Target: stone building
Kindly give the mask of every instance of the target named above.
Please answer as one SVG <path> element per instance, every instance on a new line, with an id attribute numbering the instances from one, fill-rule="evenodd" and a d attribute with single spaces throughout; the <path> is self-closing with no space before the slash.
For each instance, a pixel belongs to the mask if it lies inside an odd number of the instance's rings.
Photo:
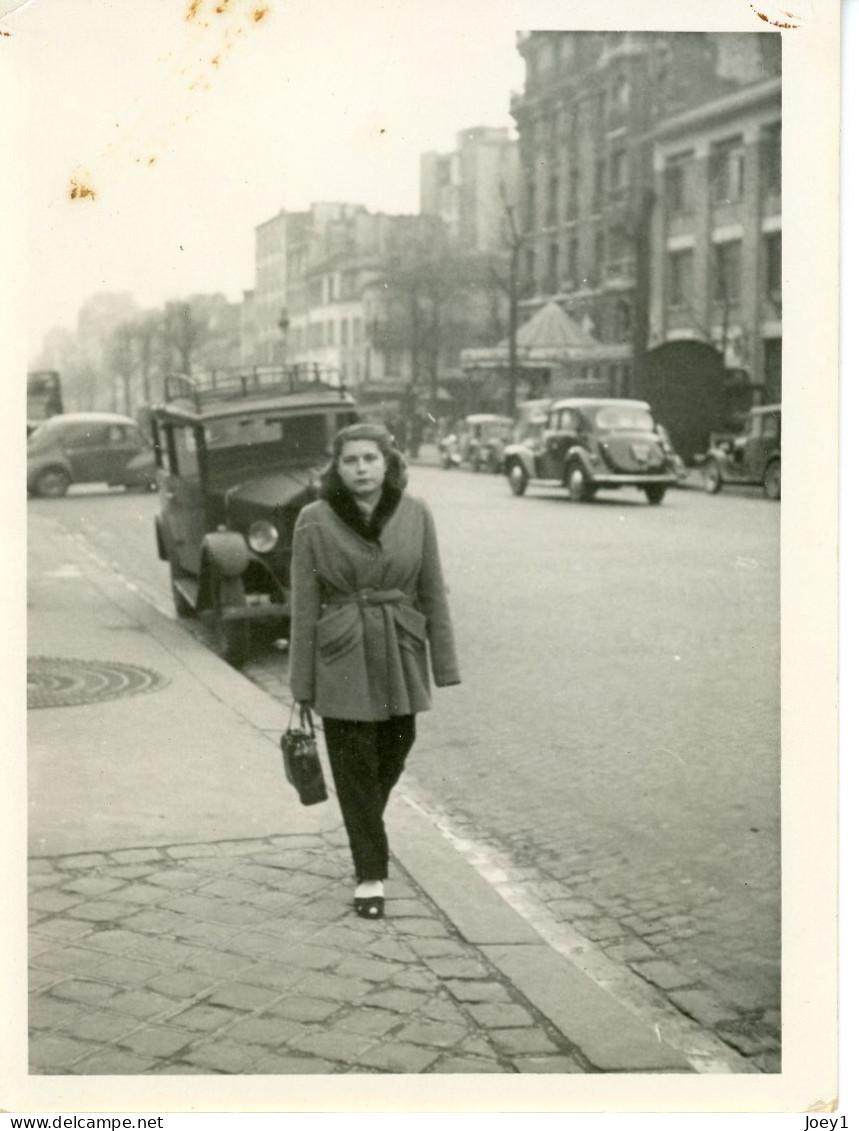
<path id="1" fill-rule="evenodd" d="M 438 217 L 444 222 L 457 247 L 463 251 L 484 252 L 502 249 L 505 245 L 505 198 L 514 204 L 518 188 L 518 146 L 507 128 L 479 126 L 458 132 L 456 149 L 448 153 L 426 152 L 421 155 L 420 172 L 420 211 L 422 215 Z"/>
<path id="2" fill-rule="evenodd" d="M 652 229 L 650 346 L 687 339 L 709 342 L 722 354 L 727 367 L 745 373 L 757 400 L 779 401 L 781 394 L 781 298 L 782 274 L 781 191 L 781 79 L 773 77 L 665 120 L 654 130 L 654 170 L 655 204 Z"/>
<path id="3" fill-rule="evenodd" d="M 621 359 L 607 360 L 596 351 L 565 376 L 558 392 L 608 391 L 616 395 L 638 391 L 649 336 L 652 220 L 661 187 L 654 183 L 654 131 L 670 119 L 780 73 L 780 37 L 764 34 L 729 35 L 701 33 L 565 32 L 520 32 L 518 47 L 526 62 L 525 90 L 514 98 L 510 109 L 519 129 L 523 250 L 521 319 L 551 299 L 587 328 L 600 345 L 623 346 Z"/>

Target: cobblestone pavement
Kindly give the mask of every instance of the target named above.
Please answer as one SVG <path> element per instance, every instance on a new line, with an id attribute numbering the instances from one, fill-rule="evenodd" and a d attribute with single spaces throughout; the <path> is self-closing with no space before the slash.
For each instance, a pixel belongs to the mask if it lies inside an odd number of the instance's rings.
<path id="1" fill-rule="evenodd" d="M 474 846 L 474 855 L 488 862 L 487 875 L 512 903 L 531 904 L 560 925 L 570 925 L 610 960 L 624 965 L 671 1007 L 749 1060 L 749 1071 L 780 1072 L 781 1020 L 779 1008 L 755 1001 L 761 991 L 758 983 L 738 987 L 734 969 L 721 970 L 698 956 L 706 944 L 707 923 L 712 916 L 742 915 L 725 900 L 725 894 L 690 880 L 679 892 L 668 876 L 645 875 L 640 860 L 603 850 L 596 835 L 591 842 L 580 822 L 573 830 L 547 823 L 537 828 L 526 811 L 520 828 L 495 838 L 490 832 L 493 815 L 484 796 L 479 821 L 467 812 L 442 805 L 407 772 L 401 787 L 463 844 Z M 275 698 L 290 703 L 283 677 L 284 659 L 271 656 L 247 666 L 245 674 Z M 637 869 L 643 875 L 640 894 L 629 897 L 629 874 Z M 752 962 L 753 952 L 738 957 Z"/>
<path id="2" fill-rule="evenodd" d="M 387 920 L 373 924 L 356 919 L 351 907 L 348 854 L 341 832 L 30 859 L 30 1072 L 37 1074 L 584 1073 L 597 1070 L 511 985 L 478 949 L 461 941 L 432 904 L 398 867 L 387 887 Z"/>
<path id="3" fill-rule="evenodd" d="M 662 877 L 628 854 L 606 851 L 596 831 L 590 836 L 580 821 L 574 828 L 547 821 L 535 827 L 529 810 L 524 810 L 520 828 L 511 828 L 509 811 L 504 813 L 505 836 L 492 837 L 493 813 L 484 793 L 479 820 L 465 811 L 442 805 L 407 772 L 401 786 L 462 843 L 474 846 L 476 857 L 489 861 L 488 872 L 504 895 L 539 909 L 560 925 L 570 925 L 609 959 L 625 966 L 671 1007 L 749 1061 L 749 1070 L 775 1073 L 781 1070 L 781 1017 L 779 1008 L 767 1002 L 759 981 L 737 982 L 736 966 L 719 966 L 726 958 L 714 953 L 712 964 L 700 956 L 707 951 L 707 932 L 713 917 L 734 916 L 741 934 L 744 913 L 718 890 L 691 880 L 679 890 L 669 875 L 675 864 L 670 860 Z M 284 659 L 270 655 L 245 668 L 245 674 L 275 698 L 290 703 L 283 676 Z M 757 951 L 752 947 L 734 957 L 753 966 Z M 630 896 L 630 874 L 640 876 L 639 894 Z"/>

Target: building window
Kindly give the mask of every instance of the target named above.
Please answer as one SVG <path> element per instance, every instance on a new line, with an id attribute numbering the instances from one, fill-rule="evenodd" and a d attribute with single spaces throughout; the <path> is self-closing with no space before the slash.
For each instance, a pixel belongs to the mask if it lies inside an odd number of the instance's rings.
<path id="1" fill-rule="evenodd" d="M 528 248 L 526 252 L 525 263 L 525 280 L 524 278 L 525 288 L 527 293 L 533 293 L 536 281 L 535 277 L 536 273 L 536 260 L 534 248 Z"/>
<path id="2" fill-rule="evenodd" d="M 557 224 L 558 216 L 558 203 L 559 181 L 557 175 L 553 173 L 549 178 L 547 194 L 546 211 L 546 226 L 553 226 Z"/>
<path id="3" fill-rule="evenodd" d="M 667 215 L 672 216 L 685 214 L 690 210 L 689 188 L 689 176 L 692 157 L 691 152 L 673 156 L 668 160 L 665 170 L 665 198 Z"/>
<path id="4" fill-rule="evenodd" d="M 606 105 L 607 101 L 606 92 L 600 89 L 595 95 L 593 104 L 594 122 L 594 128 L 597 132 L 602 131 L 605 127 Z"/>
<path id="5" fill-rule="evenodd" d="M 625 150 L 619 149 L 612 152 L 610 159 L 609 168 L 610 187 L 613 192 L 620 192 L 626 189 L 629 183 L 629 163 L 628 154 Z"/>
<path id="6" fill-rule="evenodd" d="M 567 203 L 567 220 L 574 220 L 578 218 L 579 214 L 579 173 L 578 168 L 572 167 L 569 172 Z"/>
<path id="7" fill-rule="evenodd" d="M 782 171 L 781 167 L 782 155 L 782 128 L 780 122 L 764 130 L 762 134 L 760 147 L 761 179 L 765 191 L 780 195 L 781 189 Z"/>
<path id="8" fill-rule="evenodd" d="M 606 269 L 606 277 L 610 279 L 629 279 L 632 274 L 632 245 L 626 230 L 622 225 L 615 225 L 610 229 L 609 236 L 608 252 L 610 261 Z"/>
<path id="9" fill-rule="evenodd" d="M 782 232 L 774 232 L 766 235 L 764 244 L 765 260 L 765 282 L 766 294 L 772 301 L 780 301 L 782 286 Z"/>
<path id="10" fill-rule="evenodd" d="M 600 159 L 595 163 L 594 176 L 593 212 L 598 214 L 601 210 L 603 201 L 605 185 L 605 161 Z"/>
<path id="11" fill-rule="evenodd" d="M 764 339 L 764 377 L 767 399 L 772 402 L 777 402 L 781 400 L 782 392 L 782 338 Z"/>
<path id="12" fill-rule="evenodd" d="M 615 340 L 619 342 L 627 342 L 630 336 L 632 322 L 631 307 L 629 303 L 625 300 L 621 300 L 616 304 L 615 311 Z"/>
<path id="13" fill-rule="evenodd" d="M 692 293 L 693 249 L 685 249 L 668 254 L 668 305 L 672 307 L 683 307 L 689 305 Z"/>
<path id="14" fill-rule="evenodd" d="M 574 237 L 568 241 L 567 272 L 567 277 L 574 290 L 578 288 L 580 280 L 579 255 L 579 239 Z"/>
<path id="15" fill-rule="evenodd" d="M 744 188 L 744 151 L 742 138 L 735 138 L 721 143 L 714 147 L 711 156 L 711 192 L 714 203 L 733 203 L 742 200 Z"/>
<path id="16" fill-rule="evenodd" d="M 325 323 L 326 331 L 326 339 L 325 344 L 328 346 L 332 346 L 335 342 L 335 323 L 332 319 Z"/>
<path id="17" fill-rule="evenodd" d="M 573 105 L 569 110 L 569 144 L 572 151 L 575 155 L 578 147 L 580 121 L 578 105 Z"/>
<path id="18" fill-rule="evenodd" d="M 536 185 L 534 179 L 529 179 L 526 186 L 525 227 L 525 231 L 533 231 L 536 226 Z"/>
<path id="19" fill-rule="evenodd" d="M 595 279 L 598 285 L 602 281 L 605 261 L 605 238 L 603 232 L 598 232 L 595 241 Z"/>
<path id="20" fill-rule="evenodd" d="M 545 293 L 554 294 L 558 291 L 558 274 L 559 252 L 557 243 L 550 243 L 548 249 L 548 266 Z"/>
<path id="21" fill-rule="evenodd" d="M 625 75 L 620 75 L 615 81 L 611 89 L 611 100 L 612 110 L 616 112 L 627 111 L 630 101 L 630 85 L 629 81 Z"/>
<path id="22" fill-rule="evenodd" d="M 544 72 L 550 70 L 554 61 L 554 45 L 551 39 L 547 39 L 540 44 L 537 55 L 537 71 Z"/>
<path id="23" fill-rule="evenodd" d="M 349 344 L 349 321 L 345 318 L 341 320 L 341 345 L 345 346 Z"/>
<path id="24" fill-rule="evenodd" d="M 713 293 L 715 302 L 733 304 L 739 302 L 741 276 L 740 272 L 742 243 L 738 240 L 715 244 L 713 250 Z"/>
<path id="25" fill-rule="evenodd" d="M 354 317 L 352 320 L 352 341 L 355 346 L 361 342 L 362 338 L 362 321 L 360 317 Z"/>

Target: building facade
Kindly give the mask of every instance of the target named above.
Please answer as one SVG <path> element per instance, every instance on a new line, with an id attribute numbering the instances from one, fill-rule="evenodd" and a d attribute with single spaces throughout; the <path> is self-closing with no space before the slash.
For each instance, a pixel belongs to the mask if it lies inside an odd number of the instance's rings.
<path id="1" fill-rule="evenodd" d="M 505 202 L 515 204 L 518 191 L 518 146 L 507 128 L 478 126 L 457 133 L 457 148 L 449 153 L 425 152 L 420 157 L 420 210 L 422 215 L 437 217 L 442 220 L 456 244 L 462 251 L 487 252 L 503 249 L 507 238 Z"/>
<path id="2" fill-rule="evenodd" d="M 653 131 L 665 121 L 699 105 L 718 100 L 780 70 L 779 36 L 757 35 L 730 36 L 701 33 L 533 32 L 519 34 L 518 47 L 526 63 L 525 90 L 514 98 L 511 109 L 519 130 L 522 248 L 520 317 L 525 318 L 550 299 L 555 301 L 596 339 L 592 358 L 583 360 L 560 391 L 633 394 L 650 340 L 651 237 L 659 188 L 654 181 Z"/>
<path id="3" fill-rule="evenodd" d="M 781 79 L 774 77 L 665 120 L 654 132 L 653 162 L 656 205 L 653 213 L 650 346 L 683 339 L 710 342 L 723 355 L 726 367 L 747 374 L 756 400 L 778 401 L 781 396 L 781 340 L 782 237 L 781 226 Z"/>

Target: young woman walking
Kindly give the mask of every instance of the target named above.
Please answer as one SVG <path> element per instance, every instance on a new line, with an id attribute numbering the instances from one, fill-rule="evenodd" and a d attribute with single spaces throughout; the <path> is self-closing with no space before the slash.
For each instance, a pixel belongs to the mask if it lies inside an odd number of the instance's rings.
<path id="1" fill-rule="evenodd" d="M 430 666 L 437 687 L 460 683 L 451 623 L 432 514 L 424 502 L 405 493 L 407 466 L 385 427 L 358 423 L 341 430 L 335 439 L 332 463 L 324 475 L 320 499 L 302 509 L 294 530 L 291 582 L 292 589 L 290 667 L 290 688 L 305 720 L 313 708 L 322 718 L 330 764 L 358 879 L 354 904 L 357 914 L 368 919 L 384 917 L 384 882 L 388 874 L 389 850 L 383 815 L 391 790 L 399 778 L 415 738 L 415 714 L 430 709 Z"/>

